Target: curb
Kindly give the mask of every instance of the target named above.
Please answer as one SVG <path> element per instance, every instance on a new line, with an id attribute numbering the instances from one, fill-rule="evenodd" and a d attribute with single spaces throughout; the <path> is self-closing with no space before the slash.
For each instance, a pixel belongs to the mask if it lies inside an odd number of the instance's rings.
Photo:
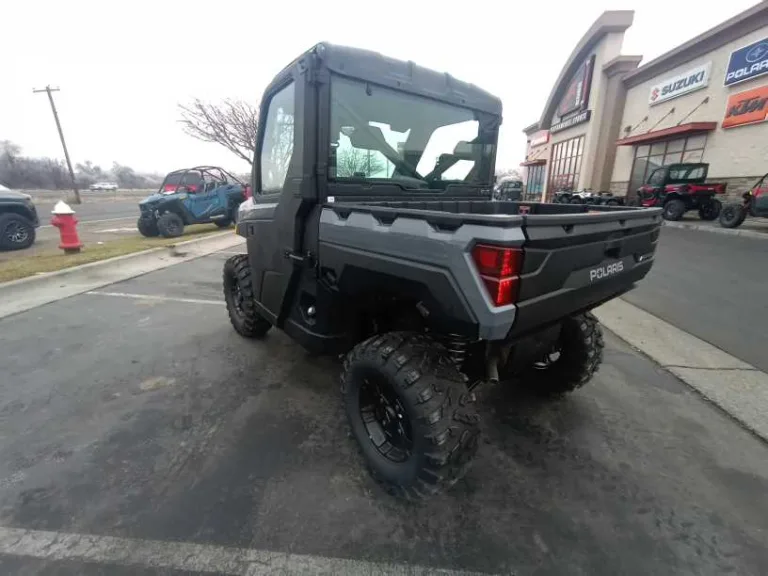
<path id="1" fill-rule="evenodd" d="M 658 364 L 764 441 L 768 441 L 768 420 L 765 416 L 768 411 L 768 375 L 755 367 L 619 298 L 592 310 L 604 327 Z"/>
<path id="2" fill-rule="evenodd" d="M 230 231 L 208 235 L 204 237 L 134 253 L 16 280 L 0 283 L 0 319 L 55 301 L 178 264 L 244 243 L 244 239 Z"/>
<path id="3" fill-rule="evenodd" d="M 768 239 L 768 228 L 765 233 L 747 229 L 730 229 L 708 225 L 681 222 L 663 221 L 663 225 L 674 228 L 694 230 L 726 235 L 748 237 L 762 239 Z"/>

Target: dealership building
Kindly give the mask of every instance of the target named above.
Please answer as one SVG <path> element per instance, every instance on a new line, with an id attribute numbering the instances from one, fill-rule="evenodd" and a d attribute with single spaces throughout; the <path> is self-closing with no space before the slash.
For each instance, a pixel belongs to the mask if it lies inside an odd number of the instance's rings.
<path id="1" fill-rule="evenodd" d="M 709 164 L 708 180 L 728 183 L 728 196 L 740 195 L 768 170 L 768 2 L 763 2 L 641 66 L 642 56 L 621 54 L 623 35 L 633 22 L 633 11 L 609 11 L 600 16 L 582 38 L 569 57 L 550 94 L 538 121 L 524 129 L 527 139 L 524 180 L 528 197 L 550 198 L 555 191 L 567 189 L 609 191 L 621 196 L 637 189 L 654 168 L 676 162 L 705 162 Z"/>

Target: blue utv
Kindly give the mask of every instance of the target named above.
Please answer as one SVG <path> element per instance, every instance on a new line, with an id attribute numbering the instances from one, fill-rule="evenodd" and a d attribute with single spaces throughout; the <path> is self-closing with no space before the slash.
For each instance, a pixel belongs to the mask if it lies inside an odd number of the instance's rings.
<path id="1" fill-rule="evenodd" d="M 193 168 L 174 171 L 166 176 L 158 191 L 139 202 L 140 214 L 137 225 L 138 229 L 143 236 L 150 237 L 160 236 L 168 238 L 182 236 L 185 225 L 205 223 L 214 223 L 223 229 L 236 221 L 238 208 L 250 192 L 249 186 L 222 168 L 213 166 L 198 166 Z"/>

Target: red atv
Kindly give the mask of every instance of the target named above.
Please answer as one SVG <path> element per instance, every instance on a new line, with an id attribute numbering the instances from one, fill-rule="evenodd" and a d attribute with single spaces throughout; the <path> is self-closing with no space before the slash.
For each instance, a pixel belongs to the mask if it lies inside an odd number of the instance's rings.
<path id="1" fill-rule="evenodd" d="M 664 166 L 652 171 L 646 183 L 637 190 L 642 206 L 651 207 L 663 206 L 663 217 L 667 220 L 680 220 L 688 210 L 697 210 L 701 219 L 710 221 L 718 218 L 722 207 L 721 202 L 714 196 L 725 193 L 726 183 L 705 183 L 709 165 L 705 163 L 683 163 Z"/>
<path id="2" fill-rule="evenodd" d="M 768 174 L 766 174 L 748 191 L 743 194 L 743 201 L 740 203 L 730 203 L 725 206 L 721 212 L 719 221 L 721 226 L 725 228 L 734 228 L 740 226 L 748 215 L 755 217 L 768 217 Z"/>

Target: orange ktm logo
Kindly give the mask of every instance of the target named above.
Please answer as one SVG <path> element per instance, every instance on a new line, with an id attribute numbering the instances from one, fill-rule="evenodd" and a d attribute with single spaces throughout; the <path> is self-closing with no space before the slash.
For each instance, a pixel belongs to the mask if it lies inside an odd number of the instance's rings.
<path id="1" fill-rule="evenodd" d="M 730 128 L 743 125 L 763 122 L 768 120 L 768 84 L 757 88 L 731 95 L 728 99 L 725 113 L 725 117 L 722 123 L 722 128 Z"/>

